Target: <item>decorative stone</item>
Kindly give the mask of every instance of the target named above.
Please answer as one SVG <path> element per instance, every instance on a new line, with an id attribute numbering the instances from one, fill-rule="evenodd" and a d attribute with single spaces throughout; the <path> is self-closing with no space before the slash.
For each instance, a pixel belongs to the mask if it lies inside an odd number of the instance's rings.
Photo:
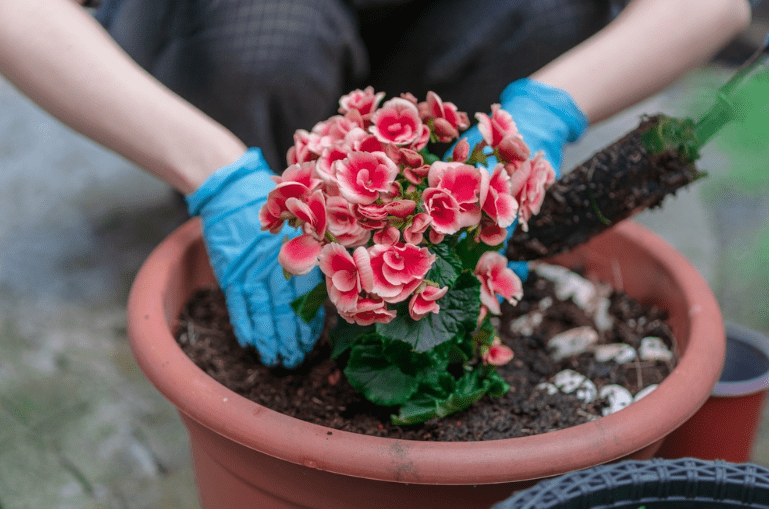
<path id="1" fill-rule="evenodd" d="M 568 300 L 570 297 L 574 303 L 582 309 L 586 309 L 594 298 L 596 294 L 596 290 L 593 283 L 570 270 L 562 266 L 546 264 L 540 264 L 536 266 L 535 270 L 538 275 L 553 282 L 555 289 L 556 297 L 561 300 Z"/>
<path id="2" fill-rule="evenodd" d="M 510 324 L 509 329 L 511 333 L 526 336 L 532 335 L 534 331 L 541 323 L 543 319 L 543 313 L 539 311 L 533 311 L 514 320 Z"/>
<path id="3" fill-rule="evenodd" d="M 596 301 L 593 318 L 597 328 L 600 331 L 606 331 L 611 329 L 613 325 L 612 317 L 611 319 L 609 312 L 611 304 L 610 298 L 602 297 Z"/>
<path id="4" fill-rule="evenodd" d="M 587 379 L 575 390 L 575 396 L 579 399 L 586 403 L 590 403 L 596 399 L 597 395 L 597 389 L 594 383 L 591 380 Z"/>
<path id="5" fill-rule="evenodd" d="M 634 398 L 634 402 L 636 402 L 648 395 L 655 390 L 658 386 L 658 384 L 652 384 L 638 392 L 635 396 Z"/>
<path id="6" fill-rule="evenodd" d="M 595 359 L 599 362 L 605 362 L 612 361 L 622 364 L 635 360 L 637 355 L 635 349 L 631 346 L 625 343 L 612 343 L 614 344 L 609 344 L 597 346 L 594 351 Z"/>
<path id="7" fill-rule="evenodd" d="M 571 369 L 566 369 L 556 374 L 553 380 L 553 385 L 568 395 L 573 392 L 583 384 L 587 379 L 585 376 Z"/>
<path id="8" fill-rule="evenodd" d="M 558 392 L 558 388 L 554 385 L 551 383 L 547 382 L 543 382 L 534 387 L 536 388 L 534 389 L 542 390 L 546 391 L 549 395 L 553 395 L 557 393 Z"/>
<path id="9" fill-rule="evenodd" d="M 587 326 L 583 326 L 565 331 L 552 337 L 547 344 L 549 348 L 553 349 L 553 356 L 554 360 L 559 361 L 570 356 L 585 352 L 593 345 L 597 343 L 599 339 L 598 333 L 591 327 Z"/>
<path id="10" fill-rule="evenodd" d="M 616 412 L 630 405 L 633 401 L 633 397 L 629 390 L 619 385 L 614 384 L 610 384 L 602 387 L 599 392 L 599 398 L 606 399 L 608 406 L 602 409 L 602 414 L 606 416 Z"/>
<path id="11" fill-rule="evenodd" d="M 642 339 L 639 349 L 639 356 L 643 361 L 659 360 L 667 362 L 671 361 L 673 358 L 673 354 L 670 350 L 659 337 L 653 337 L 649 336 Z"/>

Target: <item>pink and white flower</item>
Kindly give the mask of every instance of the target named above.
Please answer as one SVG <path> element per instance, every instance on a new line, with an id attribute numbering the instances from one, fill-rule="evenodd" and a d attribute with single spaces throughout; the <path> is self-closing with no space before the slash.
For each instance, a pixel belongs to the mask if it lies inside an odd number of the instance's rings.
<path id="1" fill-rule="evenodd" d="M 280 263 L 287 272 L 294 275 L 306 274 L 317 265 L 320 252 L 324 242 L 327 220 L 325 202 L 322 192 L 318 190 L 308 197 L 306 202 L 293 197 L 286 200 L 286 207 L 295 219 L 297 226 L 302 227 L 303 234 L 288 241 L 281 248 L 278 258 Z"/>
<path id="2" fill-rule="evenodd" d="M 501 366 L 510 362 L 514 356 L 514 352 L 507 346 L 502 344 L 500 339 L 497 336 L 492 343 L 492 344 L 483 349 L 482 354 L 482 360 L 484 364 L 490 364 L 496 366 Z"/>
<path id="3" fill-rule="evenodd" d="M 457 138 L 459 134 L 459 130 L 464 130 L 468 128 L 470 124 L 467 114 L 459 111 L 457 107 L 452 103 L 448 102 L 443 102 L 438 95 L 431 91 L 427 95 L 427 99 L 425 103 L 420 104 L 420 111 L 423 119 L 431 119 L 433 122 L 435 136 L 437 141 L 445 143 Z"/>
<path id="4" fill-rule="evenodd" d="M 433 188 L 426 188 L 422 195 L 423 208 L 426 214 L 430 217 L 431 223 L 431 233 L 435 232 L 442 235 L 450 235 L 459 231 L 462 227 L 460 206 L 456 199 L 445 189 Z"/>
<path id="5" fill-rule="evenodd" d="M 474 273 L 481 284 L 481 302 L 492 313 L 497 315 L 501 314 L 501 309 L 497 294 L 513 305 L 522 298 L 523 294 L 522 282 L 514 272 L 507 265 L 507 258 L 495 251 L 488 251 L 481 256 L 476 266 Z"/>
<path id="6" fill-rule="evenodd" d="M 499 162 L 492 171 L 489 182 L 488 191 L 482 206 L 482 210 L 497 224 L 502 228 L 506 228 L 512 225 L 516 218 L 518 211 L 518 204 L 515 198 L 511 194 L 511 188 L 510 177 L 507 173 L 503 164 Z"/>
<path id="7" fill-rule="evenodd" d="M 375 93 L 373 87 L 369 86 L 363 90 L 357 89 L 341 97 L 339 101 L 339 113 L 344 114 L 352 110 L 357 110 L 364 119 L 368 119 L 376 110 L 379 104 L 386 94 L 382 92 Z"/>
<path id="8" fill-rule="evenodd" d="M 503 161 L 508 162 L 519 160 L 523 160 L 529 157 L 530 151 L 528 147 L 525 143 L 511 115 L 498 104 L 491 105 L 492 114 L 488 115 L 479 113 L 475 115 L 478 122 L 478 128 L 485 142 L 493 148 L 498 150 Z"/>
<path id="9" fill-rule="evenodd" d="M 437 161 L 431 165 L 428 175 L 428 185 L 432 188 L 444 190 L 454 198 L 458 206 L 459 214 L 458 221 L 461 228 L 476 225 L 481 219 L 481 204 L 485 198 L 488 188 L 489 176 L 486 170 L 459 162 L 447 162 Z M 450 233 L 439 230 L 440 233 Z"/>
<path id="10" fill-rule="evenodd" d="M 407 226 L 403 230 L 403 237 L 405 242 L 417 245 L 423 242 L 424 234 L 432 222 L 432 218 L 426 213 L 422 212 L 415 215 Z"/>
<path id="11" fill-rule="evenodd" d="M 413 320 L 419 320 L 431 313 L 437 313 L 441 310 L 437 302 L 441 298 L 449 291 L 447 286 L 440 288 L 427 284 L 418 291 L 414 293 L 409 303 L 409 314 Z"/>
<path id="12" fill-rule="evenodd" d="M 417 106 L 404 98 L 393 98 L 383 104 L 374 114 L 371 118 L 372 125 L 369 129 L 381 142 L 404 146 L 418 150 L 424 147 L 429 139 L 429 127 L 422 123 Z"/>
<path id="13" fill-rule="evenodd" d="M 380 197 L 380 193 L 385 193 L 391 191 L 393 183 L 399 172 L 398 167 L 382 152 L 367 153 L 363 152 L 351 152 L 346 159 L 334 162 L 334 166 L 340 193 L 351 202 L 364 205 L 373 203 Z"/>
<path id="14" fill-rule="evenodd" d="M 435 256 L 425 247 L 421 248 L 409 243 L 397 243 L 392 245 L 375 245 L 369 249 L 374 280 L 373 287 L 373 293 L 390 303 L 396 303 L 405 300 L 422 282 L 435 261 Z"/>
<path id="15" fill-rule="evenodd" d="M 396 317 L 396 312 L 387 308 L 385 301 L 380 298 L 372 297 L 358 298 L 355 309 L 351 311 L 339 311 L 339 315 L 349 323 L 354 323 L 363 326 L 367 326 L 376 323 L 388 323 Z"/>
<path id="16" fill-rule="evenodd" d="M 361 292 L 370 292 L 373 287 L 373 276 L 369 254 L 365 247 L 361 246 L 355 249 L 352 255 L 341 244 L 331 243 L 323 247 L 319 256 L 319 265 L 320 269 L 326 277 L 326 285 L 329 298 L 339 311 L 352 312 L 357 311 L 357 305 Z"/>
<path id="17" fill-rule="evenodd" d="M 340 196 L 332 196 L 327 199 L 326 204 L 326 209 L 328 220 L 327 229 L 340 245 L 351 248 L 366 244 L 371 239 L 371 231 L 366 229 L 360 224 L 349 203 L 346 199 Z"/>
<path id="18" fill-rule="evenodd" d="M 519 205 L 518 218 L 524 231 L 528 231 L 528 221 L 535 215 L 539 213 L 546 191 L 555 181 L 555 172 L 552 166 L 544 157 L 544 152 L 538 151 L 532 159 L 528 160 L 511 174 L 511 193 L 516 199 Z"/>

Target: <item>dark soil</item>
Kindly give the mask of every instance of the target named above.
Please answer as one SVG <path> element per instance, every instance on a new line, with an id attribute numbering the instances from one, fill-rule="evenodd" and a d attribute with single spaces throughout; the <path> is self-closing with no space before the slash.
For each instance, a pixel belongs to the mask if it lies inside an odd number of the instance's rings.
<path id="1" fill-rule="evenodd" d="M 664 198 L 704 175 L 681 154 L 671 150 L 661 154 L 649 155 L 642 141 L 642 135 L 657 122 L 658 117 L 648 117 L 643 120 L 637 128 L 597 153 L 553 184 L 547 191 L 539 213 L 531 221 L 527 233 L 519 227 L 509 242 L 507 256 L 511 260 L 535 260 L 567 251 L 597 235 L 618 222 L 642 210 L 659 206 Z"/>
<path id="2" fill-rule="evenodd" d="M 293 371 L 262 366 L 254 348 L 239 346 L 232 332 L 223 295 L 219 289 L 202 290 L 191 299 L 182 314 L 177 339 L 185 352 L 198 366 L 216 380 L 240 395 L 281 413 L 335 429 L 384 437 L 418 440 L 453 441 L 474 441 L 521 437 L 575 426 L 601 415 L 602 401 L 585 404 L 572 395 L 560 393 L 553 395 L 534 387 L 567 367 L 590 377 L 598 388 L 606 384 L 622 384 L 634 394 L 648 385 L 659 383 L 671 372 L 674 363 L 638 361 L 622 365 L 612 361 L 600 363 L 589 352 L 554 363 L 545 346 L 548 339 L 559 332 L 583 325 L 593 325 L 593 320 L 571 301 L 560 301 L 554 297 L 551 283 L 533 273 L 524 286 L 524 300 L 515 307 L 504 305 L 499 328 L 503 342 L 512 348 L 515 354 L 513 361 L 498 370 L 512 388 L 508 394 L 498 399 L 485 397 L 463 412 L 415 426 L 403 427 L 391 425 L 389 417 L 393 410 L 374 407 L 348 384 L 342 372 L 344 359 L 330 360 L 330 342 L 325 334 L 303 364 Z M 659 309 L 643 307 L 623 293 L 614 291 L 611 296 L 610 314 L 615 322 L 611 330 L 601 334 L 601 343 L 625 342 L 637 348 L 644 336 L 659 336 L 675 351 L 673 337 Z M 538 308 L 544 297 L 550 297 L 554 303 L 546 311 L 540 328 L 528 337 L 506 333 L 512 320 Z"/>

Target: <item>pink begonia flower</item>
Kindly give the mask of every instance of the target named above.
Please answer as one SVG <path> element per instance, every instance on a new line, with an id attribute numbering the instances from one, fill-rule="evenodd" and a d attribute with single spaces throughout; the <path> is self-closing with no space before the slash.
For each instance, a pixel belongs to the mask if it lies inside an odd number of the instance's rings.
<path id="1" fill-rule="evenodd" d="M 371 232 L 360 225 L 356 216 L 353 212 L 349 203 L 346 199 L 340 196 L 333 196 L 326 199 L 326 207 L 328 222 L 327 229 L 340 245 L 341 244 L 346 247 L 357 247 L 365 244 L 371 239 Z"/>
<path id="2" fill-rule="evenodd" d="M 497 295 L 499 295 L 512 304 L 521 299 L 523 295 L 522 282 L 514 272 L 507 265 L 507 258 L 495 251 L 488 251 L 481 256 L 476 266 L 474 273 L 481 284 L 481 303 L 487 307 L 490 312 L 496 315 L 502 314 Z"/>
<path id="3" fill-rule="evenodd" d="M 456 199 L 446 190 L 432 187 L 425 189 L 422 195 L 423 207 L 425 212 L 431 219 L 431 232 L 435 232 L 442 235 L 450 235 L 459 231 L 462 227 L 460 206 Z"/>
<path id="4" fill-rule="evenodd" d="M 394 216 L 402 219 L 412 214 L 416 207 L 416 203 L 412 200 L 406 199 L 401 199 L 386 204 L 384 208 L 388 215 Z"/>
<path id="5" fill-rule="evenodd" d="M 429 127 L 423 124 L 419 116 L 418 108 L 411 102 L 402 98 L 393 98 L 383 104 L 374 114 L 371 118 L 373 125 L 368 128 L 382 143 L 390 143 L 411 148 L 418 150 L 424 147 L 429 139 Z"/>
<path id="6" fill-rule="evenodd" d="M 311 234 L 304 234 L 290 240 L 281 246 L 278 256 L 278 261 L 283 268 L 290 274 L 295 275 L 301 275 L 309 273 L 318 263 L 318 257 L 320 254 L 322 247 L 321 243 Z"/>
<path id="7" fill-rule="evenodd" d="M 519 206 L 518 218 L 524 231 L 528 231 L 528 222 L 532 216 L 538 214 L 545 196 L 545 190 L 555 182 L 555 172 L 551 164 L 545 159 L 543 151 L 538 151 L 532 159 L 528 160 L 517 170 L 511 175 L 511 194 L 517 199 Z"/>
<path id="8" fill-rule="evenodd" d="M 393 182 L 399 172 L 398 167 L 382 152 L 367 153 L 363 152 L 352 152 L 343 160 L 334 163 L 337 180 L 341 194 L 351 202 L 361 204 L 370 204 L 376 201 L 380 196 L 380 192 L 391 192 Z"/>
<path id="9" fill-rule="evenodd" d="M 501 104 L 491 104 L 491 115 L 480 113 L 476 113 L 475 117 L 478 121 L 478 129 L 487 145 L 493 147 L 497 147 L 505 137 L 512 136 L 521 136 L 512 117 L 508 112 L 501 108 Z"/>
<path id="10" fill-rule="evenodd" d="M 294 144 L 287 152 L 287 161 L 289 165 L 298 164 L 305 162 L 311 161 L 317 158 L 317 154 L 313 153 L 309 148 L 310 140 L 310 134 L 307 130 L 299 129 L 293 134 Z"/>
<path id="11" fill-rule="evenodd" d="M 443 242 L 445 235 L 437 232 L 433 229 L 428 230 L 428 235 L 429 241 L 433 244 L 439 244 Z"/>
<path id="12" fill-rule="evenodd" d="M 490 246 L 496 246 L 501 244 L 507 239 L 507 230 L 501 227 L 494 221 L 487 217 L 483 217 L 481 221 L 476 240 L 484 243 Z"/>
<path id="13" fill-rule="evenodd" d="M 415 215 L 412 219 L 410 224 L 404 228 L 403 233 L 404 241 L 416 245 L 422 243 L 423 239 L 423 235 L 432 222 L 432 218 L 426 213 L 422 212 Z"/>
<path id="14" fill-rule="evenodd" d="M 407 181 L 413 184 L 417 185 L 421 184 L 424 178 L 428 175 L 430 166 L 428 165 L 422 165 L 417 167 L 408 167 L 408 166 L 403 169 L 403 174 Z"/>
<path id="15" fill-rule="evenodd" d="M 341 97 L 339 101 L 339 113 L 344 114 L 351 110 L 357 110 L 364 119 L 368 119 L 376 110 L 379 104 L 386 94 L 382 92 L 375 93 L 373 87 L 369 86 L 363 90 L 357 89 Z"/>
<path id="16" fill-rule="evenodd" d="M 396 244 L 400 239 L 400 231 L 396 228 L 392 226 L 376 231 L 373 236 L 373 239 L 376 244 L 378 244 L 390 246 Z"/>
<path id="17" fill-rule="evenodd" d="M 351 207 L 360 225 L 364 228 L 370 230 L 377 230 L 386 227 L 388 223 L 387 218 L 387 214 L 384 204 L 373 203 L 366 205 L 356 204 Z"/>
<path id="18" fill-rule="evenodd" d="M 363 326 L 367 326 L 376 323 L 388 323 L 397 316 L 394 310 L 387 309 L 386 304 L 381 298 L 367 297 L 358 299 L 355 310 L 351 311 L 339 311 L 339 315 L 349 323 L 354 323 Z"/>
<path id="19" fill-rule="evenodd" d="M 496 366 L 501 366 L 510 362 L 514 356 L 514 352 L 507 346 L 502 344 L 499 338 L 495 338 L 494 342 L 485 349 L 482 354 L 482 360 L 484 364 L 490 364 Z"/>
<path id="20" fill-rule="evenodd" d="M 268 193 L 267 199 L 259 213 L 260 222 L 262 230 L 269 230 L 272 234 L 277 234 L 283 226 L 284 221 L 292 219 L 295 215 L 286 208 L 287 199 L 294 198 L 304 201 L 323 184 L 321 180 L 313 176 L 315 164 L 311 162 L 306 162 L 301 164 L 289 166 L 281 176 L 272 176 L 271 179 L 276 183 L 276 187 Z"/>
<path id="21" fill-rule="evenodd" d="M 361 152 L 386 152 L 390 145 L 386 145 L 381 142 L 372 134 L 362 128 L 358 128 L 356 127 L 346 134 L 342 145 L 347 148 L 348 152 L 356 151 Z M 390 157 L 389 152 L 387 157 Z M 397 164 L 397 161 L 393 161 Z"/>
<path id="22" fill-rule="evenodd" d="M 516 218 L 518 211 L 518 204 L 515 198 L 511 194 L 511 180 L 502 163 L 498 163 L 493 169 L 490 177 L 488 189 L 482 209 L 490 218 L 502 228 L 506 228 L 512 225 Z"/>
<path id="23" fill-rule="evenodd" d="M 303 200 L 309 195 L 309 191 L 307 187 L 297 182 L 288 182 L 279 185 L 268 193 L 267 199 L 265 203 L 259 211 L 259 217 L 262 231 L 267 230 L 274 234 L 279 233 L 282 228 L 285 221 L 293 218 L 293 214 L 287 210 L 286 203 L 288 199 L 293 198 Z"/>
<path id="24" fill-rule="evenodd" d="M 365 247 L 361 246 L 355 249 L 352 255 L 341 244 L 331 243 L 323 247 L 319 256 L 319 265 L 320 269 L 326 277 L 326 285 L 329 298 L 339 311 L 352 312 L 357 311 L 357 302 L 362 291 L 369 292 L 373 286 L 373 278 L 369 254 Z"/>
<path id="25" fill-rule="evenodd" d="M 405 300 L 421 283 L 435 261 L 435 256 L 425 247 L 420 248 L 412 244 L 404 243 L 399 243 L 392 245 L 384 245 L 378 244 L 369 248 L 374 279 L 373 293 L 390 303 L 396 303 Z"/>
<path id="26" fill-rule="evenodd" d="M 414 321 L 419 320 L 430 313 L 439 313 L 440 307 L 436 301 L 445 295 L 448 290 L 448 285 L 440 288 L 430 285 L 424 285 L 421 291 L 415 292 L 409 302 L 409 314 Z"/>
<path id="27" fill-rule="evenodd" d="M 470 147 L 467 138 L 462 138 L 455 146 L 452 153 L 452 161 L 462 162 L 466 161 L 469 157 L 470 153 Z"/>
<path id="28" fill-rule="evenodd" d="M 330 195 L 339 195 L 339 190 L 336 178 L 334 163 L 344 159 L 348 156 L 350 151 L 346 149 L 343 145 L 336 145 L 334 146 L 325 148 L 315 162 L 315 175 L 323 181 L 326 187 L 326 193 Z"/>
<path id="29" fill-rule="evenodd" d="M 317 240 L 322 241 L 326 232 L 327 222 L 326 205 L 324 196 L 322 190 L 317 190 L 308 197 L 306 201 L 293 197 L 286 200 L 286 207 L 295 219 L 296 226 L 301 226 L 303 233 L 312 234 Z"/>
<path id="30" fill-rule="evenodd" d="M 457 202 L 460 214 L 458 219 L 460 228 L 477 225 L 481 218 L 481 204 L 485 198 L 488 188 L 489 176 L 486 170 L 459 162 L 448 162 L 436 161 L 431 165 L 428 175 L 428 185 L 432 188 L 442 189 L 449 193 Z M 440 233 L 454 233 L 439 230 Z"/>
<path id="31" fill-rule="evenodd" d="M 468 128 L 470 124 L 468 115 L 464 112 L 460 112 L 454 104 L 449 102 L 443 102 L 438 95 L 431 91 L 428 91 L 426 102 L 421 104 L 420 112 L 423 119 L 427 118 L 433 120 L 434 129 L 437 141 L 445 143 L 449 142 L 458 137 L 460 130 L 464 130 Z"/>

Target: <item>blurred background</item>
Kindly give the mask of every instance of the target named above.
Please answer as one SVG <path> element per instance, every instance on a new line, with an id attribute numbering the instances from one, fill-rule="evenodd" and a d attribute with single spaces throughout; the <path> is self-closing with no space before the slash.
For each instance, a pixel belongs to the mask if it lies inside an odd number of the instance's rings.
<path id="1" fill-rule="evenodd" d="M 185 431 L 173 407 L 154 390 L 133 361 L 125 334 L 125 303 L 133 276 L 153 247 L 187 218 L 181 200 L 163 184 L 57 122 L 0 79 L 0 509 L 35 508 L 197 508 Z M 751 140 L 731 129 L 707 145 L 698 166 L 710 175 L 665 201 L 661 209 L 641 213 L 635 220 L 658 233 L 689 258 L 710 284 L 727 319 L 769 334 L 769 149 L 765 140 Z M 769 28 L 769 5 L 765 4 L 755 14 L 752 27 L 707 67 L 693 72 L 658 95 L 596 126 L 565 154 L 564 170 L 568 170 L 637 125 L 641 113 L 699 116 L 713 101 L 714 91 L 765 38 Z M 753 461 L 769 467 L 769 412 L 767 408 L 753 453 Z"/>

